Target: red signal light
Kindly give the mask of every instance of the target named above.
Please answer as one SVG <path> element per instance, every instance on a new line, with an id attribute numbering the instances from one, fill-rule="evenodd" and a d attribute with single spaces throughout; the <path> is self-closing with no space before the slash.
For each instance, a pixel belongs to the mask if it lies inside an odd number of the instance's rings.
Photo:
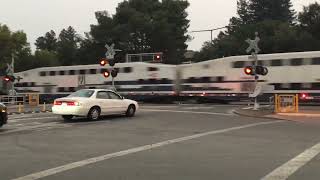
<path id="1" fill-rule="evenodd" d="M 101 66 L 105 66 L 108 62 L 106 59 L 102 59 L 100 62 L 100 64 Z"/>
<path id="2" fill-rule="evenodd" d="M 2 79 L 6 82 L 8 82 L 12 80 L 7 76 L 6 76 Z"/>
<path id="3" fill-rule="evenodd" d="M 252 75 L 253 73 L 253 68 L 251 67 L 246 67 L 244 70 L 245 74 L 248 75 Z"/>
<path id="4" fill-rule="evenodd" d="M 155 59 L 156 61 L 160 61 L 161 59 L 161 55 L 160 54 L 156 54 Z"/>
<path id="5" fill-rule="evenodd" d="M 103 74 L 104 77 L 107 78 L 111 75 L 110 74 L 109 71 L 105 71 Z"/>

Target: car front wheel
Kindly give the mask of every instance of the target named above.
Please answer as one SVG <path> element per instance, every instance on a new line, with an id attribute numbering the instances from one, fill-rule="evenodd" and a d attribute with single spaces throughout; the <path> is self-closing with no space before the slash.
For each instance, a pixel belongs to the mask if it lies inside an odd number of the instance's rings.
<path id="1" fill-rule="evenodd" d="M 130 105 L 127 110 L 126 112 L 126 116 L 129 117 L 133 117 L 135 115 L 136 109 L 135 105 Z"/>

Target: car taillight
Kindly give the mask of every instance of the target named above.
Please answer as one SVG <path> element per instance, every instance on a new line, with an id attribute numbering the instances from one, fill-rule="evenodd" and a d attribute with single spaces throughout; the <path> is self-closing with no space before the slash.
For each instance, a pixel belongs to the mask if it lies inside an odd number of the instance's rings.
<path id="1" fill-rule="evenodd" d="M 66 105 L 71 106 L 80 106 L 80 103 L 78 102 L 71 101 L 66 103 L 68 104 Z"/>
<path id="2" fill-rule="evenodd" d="M 62 105 L 62 102 L 60 101 L 54 101 L 54 105 Z"/>

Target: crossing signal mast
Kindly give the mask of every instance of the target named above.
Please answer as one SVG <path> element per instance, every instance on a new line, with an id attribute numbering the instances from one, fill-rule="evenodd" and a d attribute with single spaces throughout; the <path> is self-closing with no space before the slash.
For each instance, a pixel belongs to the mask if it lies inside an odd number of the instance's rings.
<path id="1" fill-rule="evenodd" d="M 114 47 L 116 45 L 112 44 L 110 47 L 107 43 L 106 45 L 107 51 L 105 55 L 107 57 L 105 58 L 100 59 L 100 66 L 106 66 L 108 63 L 111 68 L 111 72 L 107 69 L 105 69 L 102 73 L 102 74 L 105 78 L 109 78 L 111 74 L 112 80 L 112 85 L 115 90 L 114 79 L 115 78 L 116 78 L 118 74 L 118 70 L 114 68 L 114 67 L 118 61 L 115 57 L 116 51 L 122 51 L 120 50 L 115 50 Z"/>
<path id="2" fill-rule="evenodd" d="M 255 98 L 254 110 L 256 110 L 260 107 L 259 106 L 257 99 L 257 95 L 255 95 L 258 83 L 259 75 L 266 76 L 268 73 L 269 72 L 267 68 L 263 66 L 259 66 L 258 63 L 258 58 L 257 54 L 260 52 L 260 48 L 258 46 L 260 39 L 258 36 L 258 34 L 256 31 L 255 36 L 256 36 L 254 40 L 248 39 L 246 41 L 249 45 L 249 46 L 246 51 L 247 53 L 251 53 L 251 57 L 248 57 L 255 60 L 255 64 L 252 66 L 248 66 L 244 68 L 244 72 L 246 75 L 250 75 L 255 77 L 255 91 L 253 94 Z"/>

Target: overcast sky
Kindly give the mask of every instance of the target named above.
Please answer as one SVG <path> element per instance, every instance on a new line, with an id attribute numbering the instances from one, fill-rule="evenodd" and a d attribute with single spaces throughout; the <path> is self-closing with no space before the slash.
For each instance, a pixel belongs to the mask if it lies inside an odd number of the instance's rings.
<path id="1" fill-rule="evenodd" d="M 110 13 L 114 15 L 117 4 L 124 0 L 0 0 L 0 23 L 8 25 L 12 30 L 22 30 L 27 33 L 29 42 L 34 50 L 34 43 L 37 38 L 52 29 L 56 32 L 60 32 L 62 29 L 71 25 L 75 28 L 80 35 L 90 30 L 90 24 L 96 24 L 94 13 L 96 11 L 106 10 Z M 224 26 L 228 24 L 230 18 L 236 14 L 236 0 L 189 0 L 190 6 L 188 10 L 189 14 L 189 19 L 191 20 L 190 31 L 194 30 L 209 29 Z M 210 39 L 210 32 L 204 33 L 191 34 L 195 38 L 189 43 L 189 49 L 194 50 L 199 50 L 202 46 L 203 42 Z M 307 5 L 316 1 L 317 0 L 292 0 L 296 11 L 301 11 L 303 5 Z"/>

